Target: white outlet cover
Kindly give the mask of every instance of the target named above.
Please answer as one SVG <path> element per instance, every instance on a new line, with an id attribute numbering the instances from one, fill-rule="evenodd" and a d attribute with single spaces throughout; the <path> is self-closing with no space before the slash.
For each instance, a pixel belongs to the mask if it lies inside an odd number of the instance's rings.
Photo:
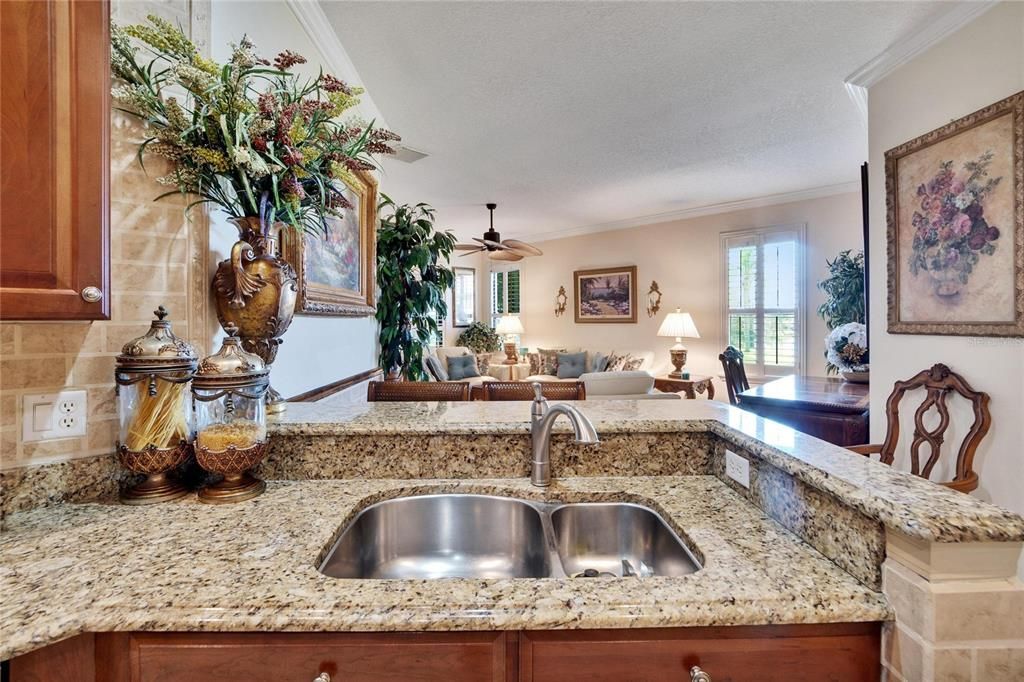
<path id="1" fill-rule="evenodd" d="M 83 390 L 69 390 L 51 394 L 24 394 L 22 406 L 23 426 L 22 441 L 29 442 L 86 436 L 87 426 L 87 392 Z"/>
<path id="2" fill-rule="evenodd" d="M 726 473 L 729 477 L 745 488 L 749 488 L 749 463 L 747 459 L 727 449 L 725 453 Z"/>

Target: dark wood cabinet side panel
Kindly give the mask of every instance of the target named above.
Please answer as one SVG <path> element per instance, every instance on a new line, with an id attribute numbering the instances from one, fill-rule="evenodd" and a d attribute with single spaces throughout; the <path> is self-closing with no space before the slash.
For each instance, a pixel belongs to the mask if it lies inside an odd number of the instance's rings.
<path id="1" fill-rule="evenodd" d="M 503 633 L 437 633 L 323 634 L 251 633 L 239 635 L 223 634 L 204 635 L 200 634 L 132 635 L 130 682 L 194 682 L 199 679 L 215 679 L 219 682 L 309 682 L 325 671 L 334 680 L 349 682 L 506 682 L 506 641 Z"/>
<path id="2" fill-rule="evenodd" d="M 109 72 L 109 0 L 46 2 L 12 0 L 0 2 L 0 46 L 2 90 L 0 94 L 0 192 L 0 318 L 11 320 L 87 320 L 110 319 L 109 188 L 110 83 Z M 88 286 L 103 291 L 103 298 L 94 304 L 84 300 L 80 292 Z"/>
<path id="3" fill-rule="evenodd" d="M 53 682 L 57 680 L 65 680 L 79 682 L 96 682 L 95 671 L 94 634 L 81 634 L 15 658 L 10 661 L 10 682 Z"/>

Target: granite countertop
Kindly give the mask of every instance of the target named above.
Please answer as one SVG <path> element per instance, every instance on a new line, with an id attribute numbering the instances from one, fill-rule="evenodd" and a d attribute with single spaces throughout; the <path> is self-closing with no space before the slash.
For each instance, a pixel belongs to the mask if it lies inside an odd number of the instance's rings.
<path id="1" fill-rule="evenodd" d="M 563 479 L 546 491 L 531 486 L 525 479 L 440 481 L 375 480 L 271 482 L 264 496 L 234 505 L 206 506 L 191 498 L 151 507 L 126 507 L 111 503 L 69 504 L 14 514 L 0 542 L 0 659 L 5 659 L 85 631 L 375 631 L 605 628 L 879 621 L 892 617 L 884 596 L 869 589 L 742 499 L 714 476 L 672 477 Z M 469 579 L 360 581 L 332 579 L 318 573 L 316 564 L 347 522 L 369 503 L 406 494 L 443 491 L 493 493 L 542 500 L 574 501 L 612 499 L 642 502 L 661 512 L 705 564 L 701 570 L 688 576 L 591 580 L 537 579 Z"/>
<path id="2" fill-rule="evenodd" d="M 708 400 L 666 400 L 612 401 L 594 400 L 576 403 L 594 423 L 599 433 L 654 433 L 703 430 L 750 451 L 781 470 L 826 493 L 895 531 L 916 539 L 935 542 L 1024 541 L 1024 517 L 960 492 L 956 492 L 727 404 Z M 529 405 L 523 402 L 387 403 L 333 404 L 329 400 L 318 403 L 294 403 L 271 423 L 270 432 L 278 437 L 357 436 L 408 434 L 447 434 L 460 435 L 529 434 Z M 556 431 L 569 432 L 567 421 L 557 422 Z"/>

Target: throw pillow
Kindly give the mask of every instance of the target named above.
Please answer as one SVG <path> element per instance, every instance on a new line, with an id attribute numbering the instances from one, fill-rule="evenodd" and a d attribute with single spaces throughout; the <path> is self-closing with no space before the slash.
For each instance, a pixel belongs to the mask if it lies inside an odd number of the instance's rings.
<path id="1" fill-rule="evenodd" d="M 624 362 L 622 367 L 622 371 L 632 371 L 639 370 L 643 363 L 643 358 L 639 357 L 631 357 Z"/>
<path id="2" fill-rule="evenodd" d="M 530 367 L 529 372 L 529 376 L 539 375 L 541 373 L 542 361 L 540 353 L 529 353 L 527 357 Z"/>
<path id="3" fill-rule="evenodd" d="M 456 381 L 468 378 L 481 376 L 474 355 L 467 355 L 456 357 L 447 357 L 447 371 L 450 381 Z"/>
<path id="4" fill-rule="evenodd" d="M 595 352 L 592 357 L 589 372 L 604 372 L 608 363 L 608 356 L 600 352 Z"/>
<path id="5" fill-rule="evenodd" d="M 586 371 L 587 352 L 580 352 L 578 353 L 558 353 L 557 358 L 557 377 L 561 379 L 578 378 Z"/>
<path id="6" fill-rule="evenodd" d="M 477 365 L 481 376 L 484 376 L 488 374 L 491 358 L 491 353 L 480 353 L 476 355 Z"/>
<path id="7" fill-rule="evenodd" d="M 606 369 L 606 371 L 624 371 L 626 364 L 632 360 L 632 355 L 625 353 L 620 354 L 613 351 L 610 355 Z"/>
<path id="8" fill-rule="evenodd" d="M 565 352 L 565 348 L 555 349 L 549 349 L 537 348 L 541 358 L 541 370 L 538 374 L 557 376 L 558 360 L 558 354 Z"/>
<path id="9" fill-rule="evenodd" d="M 436 381 L 448 381 L 449 379 L 447 371 L 442 365 L 438 358 L 428 354 L 426 361 L 427 369 Z"/>

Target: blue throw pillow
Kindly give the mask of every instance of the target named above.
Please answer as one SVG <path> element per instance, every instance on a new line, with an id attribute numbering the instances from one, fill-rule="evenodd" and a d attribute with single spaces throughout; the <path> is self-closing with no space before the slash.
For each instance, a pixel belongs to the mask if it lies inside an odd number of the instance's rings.
<path id="1" fill-rule="evenodd" d="M 586 370 L 587 352 L 580 352 L 578 353 L 558 353 L 558 360 L 557 377 L 565 379 L 572 378 L 579 378 Z"/>
<path id="2" fill-rule="evenodd" d="M 447 362 L 448 380 L 452 381 L 456 381 L 468 378 L 481 376 L 477 364 L 475 356 L 471 355 L 454 357 L 448 357 Z"/>
<path id="3" fill-rule="evenodd" d="M 589 371 L 594 372 L 602 372 L 606 370 L 609 358 L 606 354 L 599 352 L 595 352 L 591 362 L 591 367 Z"/>

